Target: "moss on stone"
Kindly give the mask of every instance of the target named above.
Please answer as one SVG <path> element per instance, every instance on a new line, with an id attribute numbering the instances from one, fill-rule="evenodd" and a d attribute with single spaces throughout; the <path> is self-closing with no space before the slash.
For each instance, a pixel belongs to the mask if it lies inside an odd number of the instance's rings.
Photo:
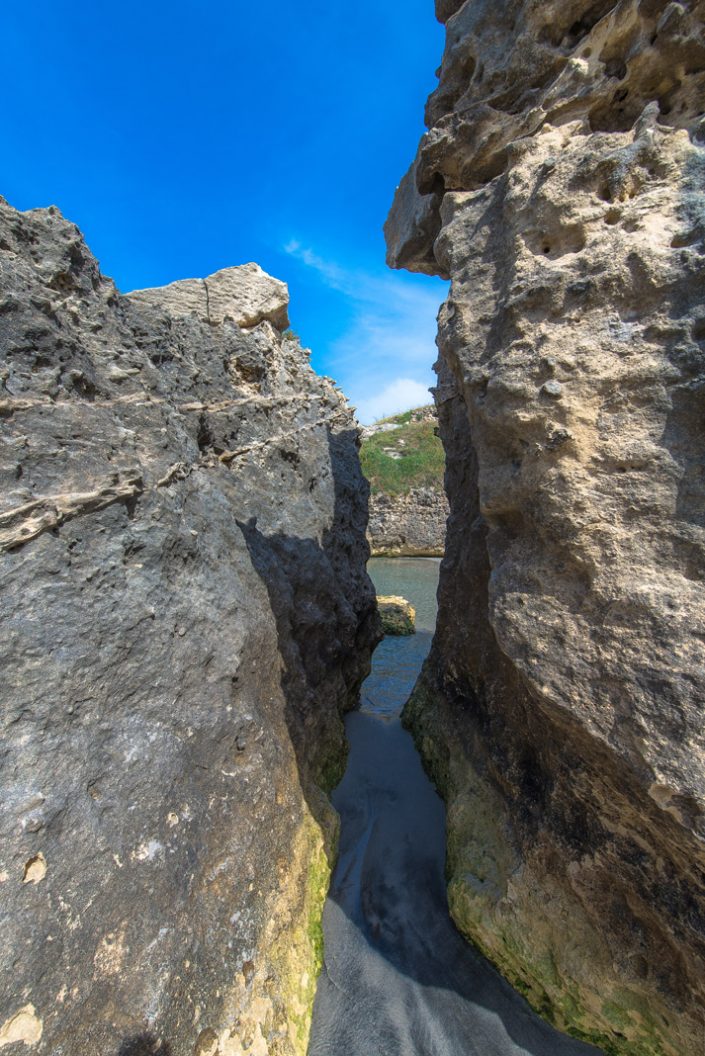
<path id="1" fill-rule="evenodd" d="M 328 796 L 337 787 L 344 775 L 347 763 L 348 749 L 345 741 L 343 747 L 340 751 L 327 753 L 320 764 L 316 776 L 316 783 Z"/>
<path id="2" fill-rule="evenodd" d="M 393 636 L 408 636 L 415 634 L 415 625 L 416 613 L 414 608 L 405 598 L 398 596 L 377 596 L 377 602 L 383 634 Z"/>
<path id="3" fill-rule="evenodd" d="M 601 1049 L 608 1056 L 678 1056 L 654 1010 L 633 990 L 608 984 L 612 972 L 600 934 L 577 900 L 557 882 L 552 889 L 549 877 L 543 876 L 541 886 L 532 877 L 530 865 L 512 844 L 506 807 L 491 783 L 473 766 L 465 740 L 455 728 L 452 711 L 425 668 L 401 717 L 414 738 L 427 771 L 447 805 L 448 844 L 446 869 L 450 912 L 459 930 L 493 964 L 540 1015 L 562 1031 Z M 604 980 L 571 973 L 566 946 L 584 951 L 584 962 L 604 967 Z M 539 888 L 550 893 L 552 910 L 546 910 L 535 895 Z M 559 921 L 569 921 L 568 932 Z"/>
<path id="4" fill-rule="evenodd" d="M 324 831 L 311 814 L 307 814 L 302 824 L 297 843 L 296 864 L 301 871 L 301 888 L 298 895 L 293 927 L 283 933 L 272 952 L 272 963 L 276 965 L 290 1048 L 298 1056 L 305 1056 L 308 1046 L 312 1014 L 318 978 L 323 965 L 323 940 L 322 913 L 329 886 L 334 856 L 337 850 L 337 815 L 329 805 L 329 818 Z"/>

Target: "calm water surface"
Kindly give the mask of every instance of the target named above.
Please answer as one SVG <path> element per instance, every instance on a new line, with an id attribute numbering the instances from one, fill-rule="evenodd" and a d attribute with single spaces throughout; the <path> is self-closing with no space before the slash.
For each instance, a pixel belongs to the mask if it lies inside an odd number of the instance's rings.
<path id="1" fill-rule="evenodd" d="M 344 778 L 332 797 L 341 818 L 340 854 L 324 912 L 325 962 L 315 1003 L 309 1056 L 600 1056 L 595 1049 L 562 1036 L 545 1024 L 457 932 L 448 914 L 444 880 L 445 816 L 443 804 L 425 775 L 411 737 L 402 729 L 399 716 L 430 647 L 436 613 L 435 595 L 440 562 L 430 559 L 372 559 L 369 569 L 379 594 L 401 594 L 416 606 L 418 634 L 407 638 L 386 638 L 375 653 L 372 672 L 363 688 L 361 708 L 346 719 L 351 758 Z"/>

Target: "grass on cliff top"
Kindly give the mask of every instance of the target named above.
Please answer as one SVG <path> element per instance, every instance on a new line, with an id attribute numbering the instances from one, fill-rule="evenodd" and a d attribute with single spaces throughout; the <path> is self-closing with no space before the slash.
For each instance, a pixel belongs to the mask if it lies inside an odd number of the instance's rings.
<path id="1" fill-rule="evenodd" d="M 444 454 L 441 442 L 434 432 L 437 423 L 434 417 L 418 419 L 427 408 L 418 408 L 383 420 L 375 424 L 394 424 L 399 427 L 391 431 L 379 432 L 363 441 L 360 455 L 363 472 L 370 482 L 373 494 L 383 493 L 393 497 L 406 494 L 414 488 L 432 487 L 438 490 L 443 490 Z"/>

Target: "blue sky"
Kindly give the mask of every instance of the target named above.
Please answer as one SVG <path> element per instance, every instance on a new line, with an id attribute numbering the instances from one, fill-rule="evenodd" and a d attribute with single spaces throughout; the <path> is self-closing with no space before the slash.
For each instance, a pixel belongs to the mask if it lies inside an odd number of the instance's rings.
<path id="1" fill-rule="evenodd" d="M 433 0 L 362 0 L 352 4 L 318 0 L 247 1 L 128 0 L 112 5 L 80 0 L 9 0 L 3 11 L 3 127 L 0 142 L 0 193 L 19 209 L 54 203 L 81 228 L 103 267 L 123 291 L 211 273 L 222 267 L 254 260 L 290 284 L 292 325 L 312 350 L 315 369 L 333 376 L 358 407 L 364 421 L 426 401 L 425 389 L 433 382 L 435 315 L 446 289 L 439 280 L 387 271 L 381 230 L 395 187 L 411 160 L 423 128 L 423 106 L 442 54 L 443 34 L 434 17 Z"/>

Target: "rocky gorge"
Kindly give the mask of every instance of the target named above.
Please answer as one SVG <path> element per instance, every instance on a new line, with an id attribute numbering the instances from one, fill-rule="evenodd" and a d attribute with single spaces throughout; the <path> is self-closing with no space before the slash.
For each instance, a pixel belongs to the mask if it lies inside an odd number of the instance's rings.
<path id="1" fill-rule="evenodd" d="M 404 717 L 447 804 L 449 902 L 457 925 L 553 1023 L 609 1053 L 627 1056 L 699 1056 L 705 1040 L 705 669 L 702 584 L 705 567 L 705 317 L 702 298 L 705 236 L 705 3 L 648 0 L 540 2 L 533 0 L 437 0 L 437 15 L 446 25 L 446 48 L 416 159 L 398 191 L 386 229 L 390 264 L 451 279 L 451 292 L 439 315 L 438 404 L 450 514 L 434 645 Z"/>
<path id="2" fill-rule="evenodd" d="M 52 208 L 21 213 L 0 201 L 0 419 L 3 719 L 0 890 L 3 934 L 0 985 L 0 1050 L 42 1056 L 215 1056 L 304 1054 L 321 951 L 320 917 L 335 849 L 337 820 L 325 794 L 343 773 L 345 754 L 342 714 L 355 704 L 379 630 L 373 589 L 366 573 L 367 487 L 359 471 L 357 426 L 339 390 L 312 372 L 305 352 L 288 333 L 287 288 L 253 265 L 226 269 L 208 278 L 122 296 L 100 269 L 77 228 Z"/>
<path id="3" fill-rule="evenodd" d="M 4 1056 L 408 1056 L 588 1056 L 702 1056 L 705 1046 L 705 663 L 702 586 L 705 572 L 705 0 L 435 0 L 447 42 L 417 155 L 396 196 L 386 228 L 389 264 L 451 281 L 439 316 L 436 409 L 416 408 L 363 432 L 340 389 L 315 373 L 289 322 L 287 286 L 251 263 L 123 295 L 102 272 L 79 230 L 54 207 L 19 212 L 0 198 L 0 657 L 4 678 L 0 764 L 0 1053 Z M 340 288 L 344 273 L 294 239 L 288 250 Z M 383 628 L 367 566 L 369 551 L 389 634 L 370 665 Z"/>

